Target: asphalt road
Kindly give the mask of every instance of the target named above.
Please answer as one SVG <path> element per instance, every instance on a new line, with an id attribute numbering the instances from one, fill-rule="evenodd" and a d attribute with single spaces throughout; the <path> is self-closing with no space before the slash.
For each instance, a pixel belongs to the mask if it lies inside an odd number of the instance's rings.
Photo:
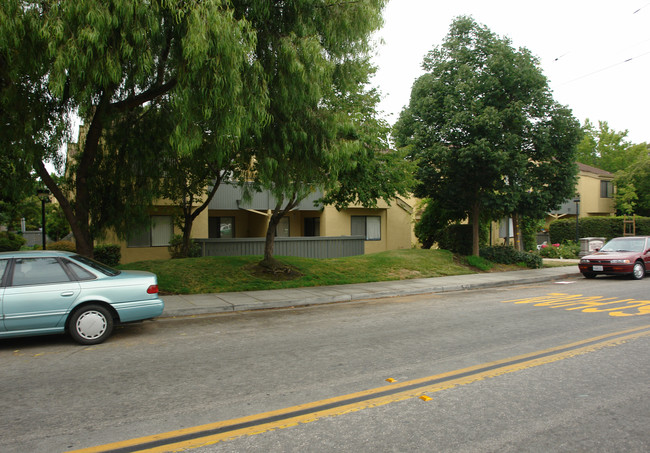
<path id="1" fill-rule="evenodd" d="M 580 278 L 564 282 L 388 299 L 308 308 L 162 320 L 120 327 L 106 344 L 81 348 L 63 336 L 0 341 L 0 377 L 4 385 L 0 431 L 3 452 L 58 452 L 125 441 L 126 451 L 136 451 L 154 440 L 152 434 L 170 433 L 155 440 L 163 449 L 194 448 L 199 452 L 286 451 L 650 451 L 648 383 L 650 339 L 650 278 L 637 282 L 616 278 L 599 278 L 592 282 Z"/>

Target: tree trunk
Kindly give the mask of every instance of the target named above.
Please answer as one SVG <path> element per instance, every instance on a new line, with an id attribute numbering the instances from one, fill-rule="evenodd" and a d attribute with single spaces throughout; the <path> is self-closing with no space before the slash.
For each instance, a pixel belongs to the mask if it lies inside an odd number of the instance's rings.
<path id="1" fill-rule="evenodd" d="M 90 229 L 87 223 L 84 225 L 79 219 L 69 200 L 52 178 L 44 164 L 41 160 L 37 160 L 34 164 L 35 169 L 43 182 L 57 200 L 69 224 L 75 239 L 77 253 L 92 258 L 94 253 L 94 241 L 90 232 Z"/>
<path id="2" fill-rule="evenodd" d="M 477 200 L 472 207 L 472 220 L 473 224 L 472 235 L 472 254 L 478 257 L 480 252 L 479 245 L 479 224 L 480 206 Z"/>
<path id="3" fill-rule="evenodd" d="M 280 209 L 284 200 L 280 199 L 272 213 L 267 230 L 264 251 L 264 255 L 263 259 L 259 264 L 264 267 L 271 269 L 275 269 L 282 266 L 279 262 L 273 258 L 274 242 L 276 234 L 276 229 L 282 217 L 288 213 L 297 206 L 300 201 L 297 194 L 294 193 L 291 199 L 287 203 L 284 209 Z"/>
<path id="4" fill-rule="evenodd" d="M 182 203 L 183 209 L 183 222 L 182 229 L 183 233 L 182 242 L 182 249 L 181 251 L 184 257 L 188 257 L 190 252 L 191 244 L 191 233 L 193 225 L 193 221 L 207 208 L 214 197 L 224 176 L 228 172 L 225 170 L 215 171 L 218 175 L 211 190 L 202 204 L 193 211 L 194 195 L 190 196 L 188 202 L 185 198 Z"/>
<path id="5" fill-rule="evenodd" d="M 184 212 L 184 221 L 182 229 L 182 248 L 181 252 L 183 257 L 190 257 L 191 241 L 191 234 L 193 223 L 193 218 L 191 213 Z"/>
<path id="6" fill-rule="evenodd" d="M 278 262 L 273 258 L 274 242 L 276 234 L 276 229 L 279 222 L 283 215 L 283 212 L 277 212 L 273 211 L 275 212 L 271 216 L 267 229 L 264 250 L 264 254 L 263 259 L 260 263 L 261 266 L 271 269 L 278 267 Z"/>
<path id="7" fill-rule="evenodd" d="M 512 219 L 513 217 L 513 226 L 514 248 L 519 251 L 523 250 L 522 249 L 522 246 L 520 238 L 519 225 L 519 219 L 518 214 L 514 213 Z"/>

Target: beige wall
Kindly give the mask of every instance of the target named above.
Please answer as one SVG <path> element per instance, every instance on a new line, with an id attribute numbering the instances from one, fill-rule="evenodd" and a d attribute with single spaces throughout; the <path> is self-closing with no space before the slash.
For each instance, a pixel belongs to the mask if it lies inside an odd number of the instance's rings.
<path id="1" fill-rule="evenodd" d="M 132 262 L 145 260 L 168 259 L 171 257 L 167 246 L 145 247 L 129 247 L 127 241 L 123 241 L 117 238 L 115 234 L 111 233 L 103 240 L 97 242 L 104 244 L 116 244 L 120 245 L 121 251 L 121 263 L 125 264 Z M 204 210 L 193 222 L 192 231 L 192 237 L 208 237 L 208 211 Z M 172 215 L 174 211 L 172 206 L 168 203 L 163 206 L 157 206 L 152 208 L 150 215 Z M 174 235 L 179 235 L 183 232 L 174 224 Z"/>
<path id="2" fill-rule="evenodd" d="M 381 220 L 381 240 L 365 241 L 365 253 L 373 253 L 389 250 L 410 248 L 417 243 L 413 230 L 413 213 L 417 199 L 408 199 L 398 203 L 394 201 L 391 205 L 381 201 L 376 209 L 368 209 L 361 207 L 351 207 L 338 212 L 333 206 L 325 206 L 322 211 L 293 211 L 288 214 L 291 236 L 304 236 L 304 218 L 320 217 L 320 236 L 349 236 L 351 232 L 351 219 L 352 215 L 365 216 L 379 216 Z M 204 210 L 193 223 L 192 238 L 209 238 L 209 216 L 227 216 L 235 218 L 235 237 L 265 237 L 270 213 L 256 212 L 243 210 L 221 211 L 212 211 Z M 128 247 L 126 243 L 113 236 L 102 242 L 121 244 L 122 263 L 144 260 L 166 259 L 170 257 L 167 247 Z M 173 208 L 167 204 L 153 208 L 151 215 L 164 215 L 171 214 Z M 181 234 L 180 230 L 175 226 L 173 234 Z"/>
<path id="3" fill-rule="evenodd" d="M 351 216 L 379 216 L 381 220 L 381 240 L 370 240 L 365 242 L 365 253 L 374 253 L 383 251 L 410 248 L 417 242 L 413 232 L 413 222 L 412 213 L 405 208 L 412 210 L 414 200 L 405 201 L 399 205 L 393 201 L 390 206 L 384 201 L 379 202 L 377 208 L 371 209 L 360 207 L 352 207 L 339 211 L 330 206 L 325 207 L 321 219 L 321 236 L 349 236 L 351 232 Z"/>
<path id="4" fill-rule="evenodd" d="M 589 173 L 581 172 L 577 186 L 577 190 L 580 195 L 580 217 L 601 215 L 614 215 L 615 211 L 614 198 L 601 198 L 601 181 L 609 179 L 602 179 Z"/>

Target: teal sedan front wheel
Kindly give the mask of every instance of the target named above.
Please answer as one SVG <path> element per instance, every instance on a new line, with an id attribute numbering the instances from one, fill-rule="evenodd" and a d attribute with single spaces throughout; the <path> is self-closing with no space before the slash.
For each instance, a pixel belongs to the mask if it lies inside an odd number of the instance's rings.
<path id="1" fill-rule="evenodd" d="M 111 335 L 113 328 L 113 319 L 110 312 L 102 306 L 93 304 L 84 306 L 76 310 L 71 317 L 68 325 L 68 329 L 71 336 L 76 342 L 86 345 L 98 344 L 104 341 Z"/>

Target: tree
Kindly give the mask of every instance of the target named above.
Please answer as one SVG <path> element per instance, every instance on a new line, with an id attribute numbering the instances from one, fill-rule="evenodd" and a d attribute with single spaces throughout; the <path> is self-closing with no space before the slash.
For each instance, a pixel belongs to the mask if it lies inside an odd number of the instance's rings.
<path id="1" fill-rule="evenodd" d="M 635 214 L 643 216 L 650 216 L 650 148 L 646 154 L 642 155 L 626 169 L 620 170 L 616 173 L 615 180 L 616 191 L 615 198 L 616 208 L 619 213 L 628 215 Z"/>
<path id="2" fill-rule="evenodd" d="M 160 194 L 178 209 L 177 221 L 182 232 L 182 238 L 179 256 L 189 256 L 191 245 L 191 233 L 194 221 L 209 205 L 223 181 L 238 179 L 243 179 L 251 170 L 252 150 L 238 146 L 238 140 L 232 140 L 229 144 L 219 140 L 206 128 L 201 145 L 191 154 L 183 154 L 166 145 L 162 147 L 166 156 L 164 160 L 165 176 L 161 181 Z M 256 124 L 261 125 L 265 123 L 265 118 L 260 118 Z M 162 114 L 173 121 L 173 115 Z"/>
<path id="3" fill-rule="evenodd" d="M 608 171 L 612 173 L 622 170 L 626 170 L 640 158 L 648 155 L 648 147 L 646 143 L 638 144 L 632 144 L 627 138 L 628 130 L 620 132 L 610 128 L 607 122 L 603 121 L 598 121 L 598 130 L 587 118 L 582 128 L 584 135 L 577 148 L 577 153 L 576 157 L 578 162 Z"/>
<path id="4" fill-rule="evenodd" d="M 579 123 L 568 109 L 553 102 L 542 116 L 538 117 L 532 128 L 529 145 L 522 150 L 528 157 L 520 174 L 509 175 L 510 181 L 517 181 L 508 197 L 515 200 L 514 206 L 507 214 L 511 214 L 513 218 L 514 237 L 519 239 L 520 220 L 526 220 L 526 223 L 534 223 L 540 219 L 544 219 L 547 213 L 560 207 L 560 205 L 575 194 L 578 170 L 575 160 L 575 149 L 582 136 Z M 522 250 L 524 244 L 516 241 L 515 248 Z"/>
<path id="5" fill-rule="evenodd" d="M 524 208 L 523 201 L 551 191 L 555 168 L 573 168 L 574 147 L 570 113 L 553 102 L 546 78 L 542 73 L 537 59 L 525 48 L 515 50 L 508 39 L 499 37 L 469 17 L 459 17 L 453 21 L 443 44 L 433 49 L 424 59 L 423 67 L 427 72 L 414 83 L 409 104 L 402 112 L 394 128 L 397 147 L 405 147 L 419 167 L 417 176 L 420 182 L 415 191 L 416 196 L 434 198 L 446 212 L 462 213 L 471 219 L 473 230 L 472 254 L 479 255 L 479 223 L 482 218 L 495 218 Z M 574 176 L 563 170 L 560 175 L 564 186 L 568 186 Z"/>
<path id="6" fill-rule="evenodd" d="M 650 182 L 650 149 L 647 143 L 633 144 L 626 139 L 628 131 L 619 132 L 610 128 L 606 121 L 598 121 L 598 129 L 587 119 L 582 128 L 584 135 L 578 146 L 577 157 L 579 162 L 589 165 L 614 173 L 616 190 L 615 197 L 616 208 L 619 213 L 630 214 L 650 215 Z"/>
<path id="7" fill-rule="evenodd" d="M 236 3 L 237 17 L 248 19 L 257 31 L 256 61 L 262 66 L 269 92 L 269 124 L 252 137 L 248 146 L 255 151 L 255 187 L 270 190 L 277 201 L 269 219 L 264 256 L 261 264 L 270 267 L 277 265 L 272 255 L 276 228 L 282 217 L 316 189 L 326 189 L 337 181 L 339 171 L 348 164 L 347 160 L 360 146 L 359 140 L 350 140 L 345 132 L 355 127 L 353 117 L 358 112 L 343 108 L 345 98 L 362 92 L 371 69 L 367 62 L 370 34 L 382 24 L 381 12 L 386 0 L 367 0 L 334 2 L 326 0 L 270 2 L 262 0 Z"/>
<path id="8" fill-rule="evenodd" d="M 196 2 L 177 0 L 154 2 L 67 0 L 51 3 L 35 3 L 18 0 L 5 0 L 0 7 L 3 26 L 0 35 L 0 102 L 3 118 L 13 131 L 8 141 L 35 170 L 59 202 L 69 222 L 80 253 L 92 257 L 94 237 L 110 226 L 125 233 L 130 217 L 123 210 L 132 205 L 122 196 L 99 197 L 100 189 L 95 183 L 109 178 L 100 176 L 102 170 L 115 177 L 113 187 L 124 196 L 130 187 L 145 190 L 129 193 L 137 208 L 147 206 L 154 196 L 153 183 L 161 174 L 148 173 L 142 156 L 156 154 L 144 125 L 155 104 L 168 101 L 179 121 L 170 129 L 153 128 L 161 138 L 168 139 L 173 149 L 182 154 L 191 154 L 202 146 L 206 129 L 214 134 L 217 154 L 220 145 L 238 140 L 265 107 L 265 90 L 258 65 L 251 56 L 255 46 L 255 34 L 245 17 L 236 18 L 229 3 L 217 0 Z M 72 113 L 79 115 L 87 124 L 87 131 L 67 172 L 67 189 L 56 183 L 45 163 L 57 160 L 59 147 L 67 140 Z"/>
<path id="9" fill-rule="evenodd" d="M 345 119 L 340 121 L 341 127 L 337 138 L 350 149 L 342 165 L 338 170 L 336 179 L 330 180 L 326 192 L 321 200 L 324 204 L 333 205 L 340 210 L 353 204 L 375 209 L 379 200 L 383 200 L 390 204 L 396 196 L 410 196 L 414 183 L 415 164 L 408 159 L 405 152 L 391 149 L 389 140 L 390 128 L 387 122 L 379 117 L 376 109 L 380 99 L 379 93 L 375 89 L 358 93 L 350 93 L 337 99 L 338 104 L 335 108 L 343 113 Z"/>

